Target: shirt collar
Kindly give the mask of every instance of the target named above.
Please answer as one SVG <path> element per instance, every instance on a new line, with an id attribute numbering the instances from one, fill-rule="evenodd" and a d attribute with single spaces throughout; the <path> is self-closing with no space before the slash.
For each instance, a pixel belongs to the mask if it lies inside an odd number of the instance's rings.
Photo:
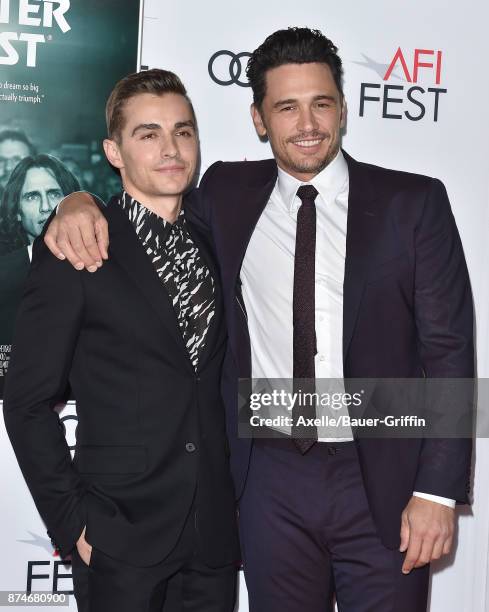
<path id="1" fill-rule="evenodd" d="M 128 215 L 130 220 L 133 224 L 137 232 L 142 222 L 149 225 L 162 236 L 166 236 L 170 232 L 173 227 L 181 227 L 184 223 L 184 213 L 183 206 L 174 224 L 170 223 L 146 207 L 125 191 L 123 191 L 120 198 L 121 205 Z"/>
<path id="2" fill-rule="evenodd" d="M 338 195 L 344 188 L 348 181 L 348 165 L 341 150 L 339 150 L 335 158 L 319 173 L 308 183 L 299 180 L 288 173 L 279 167 L 278 174 L 277 185 L 281 200 L 289 212 L 297 211 L 301 203 L 296 194 L 299 187 L 304 184 L 312 184 L 317 190 L 325 204 L 333 203 Z"/>

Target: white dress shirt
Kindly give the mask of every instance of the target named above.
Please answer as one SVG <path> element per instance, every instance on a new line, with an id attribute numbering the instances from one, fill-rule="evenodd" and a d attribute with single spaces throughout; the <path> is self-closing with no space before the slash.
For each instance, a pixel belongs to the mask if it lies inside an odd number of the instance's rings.
<path id="1" fill-rule="evenodd" d="M 293 283 L 297 213 L 301 203 L 296 194 L 299 187 L 304 183 L 279 168 L 277 182 L 253 233 L 246 251 L 240 274 L 243 298 L 246 308 L 251 345 L 252 377 L 256 379 L 276 379 L 291 380 L 293 376 Z M 315 372 L 318 379 L 343 379 L 343 350 L 342 346 L 343 314 L 343 296 L 349 187 L 348 165 L 340 150 L 334 160 L 309 182 L 319 191 L 315 201 L 316 207 L 315 317 L 317 348 L 315 359 Z M 425 493 L 414 494 L 453 507 L 456 502 Z M 336 438 L 319 437 L 319 441 L 344 441 L 353 439 L 349 430 L 346 437 Z"/>

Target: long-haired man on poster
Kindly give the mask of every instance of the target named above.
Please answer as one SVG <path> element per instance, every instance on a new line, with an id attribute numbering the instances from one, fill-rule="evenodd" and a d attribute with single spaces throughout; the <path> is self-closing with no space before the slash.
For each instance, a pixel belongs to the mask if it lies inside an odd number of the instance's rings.
<path id="1" fill-rule="evenodd" d="M 33 261 L 16 324 L 13 352 L 5 389 L 4 413 L 7 429 L 23 473 L 42 518 L 62 556 L 71 553 L 75 594 L 80 612 L 161 612 L 169 583 L 179 587 L 178 603 L 164 609 L 203 612 L 233 612 L 238 555 L 234 492 L 230 472 L 220 380 L 226 340 L 219 275 L 210 250 L 208 233 L 187 221 L 182 196 L 193 182 L 198 160 L 198 131 L 192 106 L 179 77 L 167 71 L 153 70 L 128 76 L 116 85 L 107 104 L 108 137 L 104 142 L 106 157 L 121 173 L 124 191 L 111 199 L 105 211 L 111 231 L 111 261 L 100 274 L 81 273 L 52 256 L 41 238 L 34 242 Z M 65 397 L 69 385 L 76 399 L 78 420 L 76 448 L 73 462 L 54 407 Z"/>
<path id="2" fill-rule="evenodd" d="M 341 62 L 334 44 L 318 31 L 298 27 L 273 33 L 251 56 L 247 72 L 253 92 L 252 118 L 259 136 L 268 138 L 275 158 L 257 162 L 217 163 L 208 168 L 200 184 L 200 205 L 191 212 L 210 228 L 222 278 L 230 347 L 224 367 L 223 390 L 226 403 L 232 465 L 238 497 L 241 544 L 251 612 L 318 612 L 331 609 L 334 592 L 340 612 L 421 612 L 426 609 L 430 562 L 449 553 L 453 540 L 455 502 L 467 503 L 471 457 L 471 439 L 331 439 L 319 437 L 251 440 L 238 437 L 238 378 L 471 378 L 473 374 L 473 331 L 471 291 L 461 243 L 445 189 L 439 180 L 358 163 L 339 147 L 346 114 Z M 107 221 L 87 194 L 68 198 L 45 238 L 54 254 L 95 272 L 107 256 Z"/>

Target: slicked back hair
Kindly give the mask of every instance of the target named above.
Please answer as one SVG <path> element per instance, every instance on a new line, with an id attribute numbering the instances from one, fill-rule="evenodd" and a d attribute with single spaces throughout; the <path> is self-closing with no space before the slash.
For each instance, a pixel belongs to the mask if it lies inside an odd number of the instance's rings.
<path id="1" fill-rule="evenodd" d="M 253 92 L 253 101 L 260 110 L 266 94 L 266 73 L 270 70 L 288 64 L 323 63 L 329 66 L 342 101 L 344 96 L 342 83 L 343 75 L 342 61 L 337 53 L 338 49 L 333 42 L 317 30 L 306 28 L 292 27 L 287 29 L 279 30 L 270 35 L 253 53 L 248 62 L 246 72 L 249 81 Z"/>
<path id="2" fill-rule="evenodd" d="M 162 95 L 170 93 L 178 94 L 184 97 L 189 104 L 194 122 L 196 123 L 194 110 L 190 98 L 188 97 L 186 89 L 179 77 L 174 73 L 166 70 L 158 69 L 152 69 L 128 75 L 119 81 L 115 86 L 108 99 L 106 106 L 106 120 L 108 137 L 120 143 L 121 133 L 125 125 L 125 119 L 123 111 L 126 103 L 129 99 L 139 94 L 148 93 L 158 95 Z"/>

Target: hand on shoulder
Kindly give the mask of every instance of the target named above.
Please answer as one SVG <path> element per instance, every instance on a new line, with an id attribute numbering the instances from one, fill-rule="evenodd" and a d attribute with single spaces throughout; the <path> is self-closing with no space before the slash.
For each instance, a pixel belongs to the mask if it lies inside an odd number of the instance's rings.
<path id="1" fill-rule="evenodd" d="M 62 260 L 66 259 L 78 270 L 86 269 L 90 272 L 94 272 L 101 267 L 104 259 L 108 259 L 108 224 L 102 212 L 88 192 L 76 192 L 65 197 L 58 206 L 58 210 L 45 232 L 44 241 L 49 250 L 58 258 Z"/>

